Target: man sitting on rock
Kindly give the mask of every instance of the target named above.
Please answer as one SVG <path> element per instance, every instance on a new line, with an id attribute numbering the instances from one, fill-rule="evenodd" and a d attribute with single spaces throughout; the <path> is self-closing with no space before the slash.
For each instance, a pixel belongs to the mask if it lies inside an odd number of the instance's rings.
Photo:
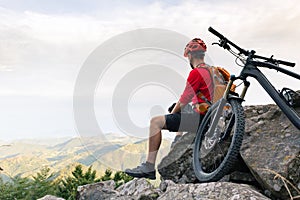
<path id="1" fill-rule="evenodd" d="M 205 113 L 197 109 L 201 104 L 211 100 L 211 94 L 213 86 L 210 73 L 204 66 L 209 67 L 204 63 L 204 58 L 207 48 L 204 42 L 200 38 L 195 38 L 186 45 L 184 52 L 184 56 L 188 58 L 192 69 L 187 79 L 186 86 L 179 100 L 172 110 L 170 114 L 158 116 L 152 118 L 150 124 L 149 139 L 147 161 L 132 169 L 126 169 L 125 173 L 133 177 L 141 178 L 143 177 L 151 179 L 156 179 L 155 163 L 157 155 L 161 142 L 162 137 L 161 132 L 162 129 L 166 129 L 172 132 L 180 132 L 185 131 L 192 132 L 196 132 L 199 125 Z M 187 111 L 188 102 L 192 102 L 193 107 L 192 112 Z M 200 96 L 199 93 L 204 94 Z"/>

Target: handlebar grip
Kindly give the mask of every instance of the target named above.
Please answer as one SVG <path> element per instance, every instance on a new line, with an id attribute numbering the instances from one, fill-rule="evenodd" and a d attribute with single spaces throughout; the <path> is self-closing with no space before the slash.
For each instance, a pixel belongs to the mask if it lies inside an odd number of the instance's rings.
<path id="1" fill-rule="evenodd" d="M 293 67 L 297 64 L 293 63 L 287 61 L 277 60 L 276 58 L 276 60 L 272 58 L 273 56 L 270 58 L 265 57 L 257 55 L 254 55 L 253 58 L 257 58 L 262 59 L 275 64 L 276 62 L 276 64 L 280 64 L 288 66 Z"/>
<path id="2" fill-rule="evenodd" d="M 224 39 L 225 37 L 217 31 L 211 27 L 209 27 L 208 30 L 209 31 L 221 39 Z"/>
<path id="3" fill-rule="evenodd" d="M 284 65 L 292 67 L 296 66 L 295 65 L 295 63 L 287 62 L 288 61 L 277 60 L 278 63 Z"/>

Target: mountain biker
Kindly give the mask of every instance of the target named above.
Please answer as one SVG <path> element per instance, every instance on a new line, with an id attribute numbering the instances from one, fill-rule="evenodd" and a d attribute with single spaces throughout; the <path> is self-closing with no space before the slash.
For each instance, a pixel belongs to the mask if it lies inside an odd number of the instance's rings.
<path id="1" fill-rule="evenodd" d="M 183 56 L 188 58 L 190 65 L 192 69 L 188 76 L 185 88 L 179 100 L 175 105 L 170 114 L 153 117 L 150 122 L 148 150 L 147 161 L 132 169 L 126 169 L 124 172 L 131 176 L 141 178 L 143 177 L 152 179 L 156 179 L 155 163 L 157 155 L 161 142 L 161 130 L 164 129 L 174 132 L 187 131 L 192 132 L 196 132 L 199 125 L 205 113 L 197 110 L 197 105 L 200 105 L 206 101 L 210 101 L 213 85 L 209 71 L 202 67 L 207 66 L 204 61 L 205 53 L 207 49 L 206 44 L 200 38 L 195 38 L 186 45 Z M 190 102 L 192 102 L 193 106 L 192 112 L 187 112 L 187 108 Z M 200 92 L 204 95 L 201 97 L 196 95 Z"/>

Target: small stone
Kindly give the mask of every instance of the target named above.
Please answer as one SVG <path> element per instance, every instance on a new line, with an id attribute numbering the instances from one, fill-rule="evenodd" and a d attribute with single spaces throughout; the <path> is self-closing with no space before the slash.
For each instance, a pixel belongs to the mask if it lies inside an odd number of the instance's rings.
<path id="1" fill-rule="evenodd" d="M 265 190 L 264 193 L 265 195 L 270 197 L 272 194 L 269 190 Z"/>
<path id="2" fill-rule="evenodd" d="M 283 122 L 280 122 L 280 125 L 285 129 L 289 127 L 289 125 Z"/>
<path id="3" fill-rule="evenodd" d="M 291 135 L 292 134 L 289 133 L 285 134 L 285 137 L 290 137 Z"/>
<path id="4" fill-rule="evenodd" d="M 241 199 L 239 194 L 236 194 L 229 199 L 231 200 L 237 200 Z"/>
<path id="5" fill-rule="evenodd" d="M 264 112 L 263 110 L 260 110 L 256 113 L 261 114 L 265 113 Z"/>
<path id="6" fill-rule="evenodd" d="M 277 184 L 273 184 L 275 185 L 273 187 L 275 191 L 280 191 L 281 187 Z"/>
<path id="7" fill-rule="evenodd" d="M 261 120 L 259 121 L 258 122 L 259 125 L 265 124 L 265 121 Z"/>
<path id="8" fill-rule="evenodd" d="M 255 122 L 259 122 L 257 121 L 259 120 L 257 116 L 254 117 L 253 118 L 252 116 L 251 121 Z"/>
<path id="9" fill-rule="evenodd" d="M 167 190 L 168 184 L 164 181 L 162 181 L 159 186 L 160 190 L 163 192 L 165 192 Z"/>
<path id="10" fill-rule="evenodd" d="M 47 195 L 39 199 L 36 200 L 64 200 L 66 199 L 62 198 L 50 195 Z"/>

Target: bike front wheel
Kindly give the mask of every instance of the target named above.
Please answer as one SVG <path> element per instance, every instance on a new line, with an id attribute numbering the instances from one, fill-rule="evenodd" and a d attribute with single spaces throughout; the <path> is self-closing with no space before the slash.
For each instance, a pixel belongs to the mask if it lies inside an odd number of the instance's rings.
<path id="1" fill-rule="evenodd" d="M 243 108 L 239 100 L 235 99 L 229 99 L 223 108 L 222 114 L 218 121 L 216 128 L 210 131 L 209 127 L 212 123 L 218 106 L 212 106 L 205 116 L 198 130 L 196 135 L 193 153 L 193 166 L 196 177 L 201 182 L 217 181 L 230 172 L 237 159 L 242 142 L 245 129 L 245 118 Z"/>

